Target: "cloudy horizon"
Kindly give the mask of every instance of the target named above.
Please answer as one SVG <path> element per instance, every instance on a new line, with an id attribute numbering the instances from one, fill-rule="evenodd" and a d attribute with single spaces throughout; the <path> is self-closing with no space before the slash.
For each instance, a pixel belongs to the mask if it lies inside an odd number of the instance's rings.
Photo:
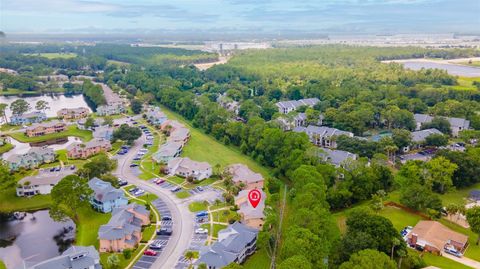
<path id="1" fill-rule="evenodd" d="M 0 30 L 9 33 L 25 32 L 32 33 L 66 33 L 80 31 L 87 33 L 92 32 L 138 30 L 144 32 L 163 30 L 168 31 L 186 31 L 190 30 L 207 31 L 248 31 L 267 32 L 298 31 L 302 32 L 349 33 L 480 33 L 480 0 L 461 0 L 457 1 L 435 0 L 327 0 L 320 1 L 310 0 L 289 1 L 285 0 L 210 0 L 204 1 L 182 0 L 171 1 L 135 0 L 20 0 L 11 1 L 0 0 Z"/>

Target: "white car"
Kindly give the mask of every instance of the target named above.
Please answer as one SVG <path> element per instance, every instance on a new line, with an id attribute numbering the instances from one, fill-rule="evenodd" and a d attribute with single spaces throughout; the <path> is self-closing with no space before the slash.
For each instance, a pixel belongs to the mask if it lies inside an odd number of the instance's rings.
<path id="1" fill-rule="evenodd" d="M 139 196 L 145 193 L 146 192 L 142 189 L 140 189 L 134 193 L 135 196 Z"/>
<path id="2" fill-rule="evenodd" d="M 203 228 L 199 228 L 195 230 L 195 233 L 198 234 L 208 234 L 208 229 Z"/>

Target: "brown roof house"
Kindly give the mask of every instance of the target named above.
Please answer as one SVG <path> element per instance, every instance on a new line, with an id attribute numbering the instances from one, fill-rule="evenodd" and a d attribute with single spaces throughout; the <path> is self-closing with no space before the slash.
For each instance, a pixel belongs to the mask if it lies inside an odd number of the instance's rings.
<path id="1" fill-rule="evenodd" d="M 90 112 L 88 108 L 82 107 L 78 107 L 80 108 L 64 108 L 58 111 L 57 112 L 57 116 L 60 118 L 67 119 L 65 120 L 74 119 L 78 119 L 87 117 L 89 113 Z"/>
<path id="2" fill-rule="evenodd" d="M 86 143 L 73 143 L 67 147 L 67 154 L 68 158 L 80 159 L 84 159 L 101 152 L 105 152 L 111 150 L 112 147 L 110 141 L 105 139 L 96 138 Z"/>
<path id="3" fill-rule="evenodd" d="M 26 128 L 26 135 L 29 137 L 34 137 L 41 136 L 49 134 L 62 132 L 66 130 L 67 126 L 65 123 L 57 121 L 51 121 L 49 122 L 39 123 L 35 123 L 30 126 Z"/>
<path id="4" fill-rule="evenodd" d="M 262 189 L 264 184 L 264 179 L 260 173 L 256 173 L 249 169 L 247 165 L 241 164 L 234 164 L 227 167 L 228 172 L 230 172 L 232 176 L 232 179 L 235 184 L 239 184 L 243 183 L 245 185 L 245 189 L 251 190 L 256 188 L 258 189 Z"/>
<path id="5" fill-rule="evenodd" d="M 141 232 L 142 226 L 148 225 L 150 222 L 150 212 L 142 205 L 132 203 L 127 205 L 115 208 L 112 211 L 112 216 L 107 224 L 100 226 L 98 233 L 99 243 L 99 252 L 119 252 L 125 249 L 131 249 L 136 247 L 139 243 L 141 239 Z"/>
<path id="6" fill-rule="evenodd" d="M 422 248 L 426 251 L 438 254 L 445 248 L 454 248 L 458 251 L 463 253 L 467 246 L 468 242 L 468 236 L 456 232 L 451 230 L 439 222 L 433 221 L 421 220 L 417 224 L 407 236 L 407 242 L 411 247 Z"/>
<path id="7" fill-rule="evenodd" d="M 250 190 L 241 190 L 235 198 L 235 203 L 239 209 L 238 212 L 240 214 L 242 223 L 252 228 L 261 229 L 264 223 L 265 219 L 265 214 L 264 214 L 266 194 L 263 191 L 259 190 L 262 194 L 262 198 L 258 205 L 254 208 L 248 200 L 248 194 Z"/>

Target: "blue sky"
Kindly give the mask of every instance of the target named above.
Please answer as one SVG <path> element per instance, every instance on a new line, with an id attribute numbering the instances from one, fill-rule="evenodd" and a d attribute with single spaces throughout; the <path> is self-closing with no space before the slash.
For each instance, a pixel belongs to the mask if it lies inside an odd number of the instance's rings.
<path id="1" fill-rule="evenodd" d="M 85 32 L 106 29 L 113 31 L 122 31 L 134 29 L 145 31 L 161 29 L 172 30 L 189 30 L 193 29 L 213 31 L 232 30 L 278 31 L 287 30 L 327 32 L 367 32 L 374 33 L 397 32 L 480 32 L 480 0 L 308 0 L 155 0 L 0 0 L 0 30 L 7 32 L 71 32 L 75 30 Z"/>

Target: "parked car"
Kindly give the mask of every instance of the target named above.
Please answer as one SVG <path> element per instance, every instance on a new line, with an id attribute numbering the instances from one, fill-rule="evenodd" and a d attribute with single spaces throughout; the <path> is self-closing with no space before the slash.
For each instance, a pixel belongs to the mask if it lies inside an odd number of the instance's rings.
<path id="1" fill-rule="evenodd" d="M 70 168 L 70 170 L 72 170 L 76 169 L 76 166 L 75 165 L 71 165 Z"/>
<path id="2" fill-rule="evenodd" d="M 133 160 L 141 160 L 141 157 L 140 156 L 136 156 Z"/>
<path id="3" fill-rule="evenodd" d="M 175 192 L 173 193 L 180 191 L 181 189 L 181 187 L 176 187 L 172 189 L 171 188 L 171 192 Z"/>
<path id="4" fill-rule="evenodd" d="M 163 246 L 159 241 L 155 241 L 149 245 L 149 248 L 153 250 L 161 250 Z"/>
<path id="5" fill-rule="evenodd" d="M 196 189 L 196 190 L 200 192 L 204 191 L 204 190 L 201 186 L 197 186 Z"/>
<path id="6" fill-rule="evenodd" d="M 203 217 L 208 216 L 208 212 L 206 211 L 200 211 L 202 212 L 198 212 L 196 215 L 196 217 Z"/>
<path id="7" fill-rule="evenodd" d="M 134 193 L 140 189 L 137 187 L 135 187 L 129 190 L 130 193 Z"/>
<path id="8" fill-rule="evenodd" d="M 61 171 L 61 167 L 59 166 L 55 168 L 55 171 L 58 171 L 56 172 Z"/>
<path id="9" fill-rule="evenodd" d="M 156 256 L 157 254 L 157 252 L 153 250 L 149 249 L 145 251 L 144 250 L 144 255 L 149 256 Z"/>
<path id="10" fill-rule="evenodd" d="M 48 171 L 53 172 L 55 171 L 55 167 L 51 167 L 53 168 L 49 168 L 51 169 Z"/>
<path id="11" fill-rule="evenodd" d="M 447 245 L 444 247 L 444 251 L 449 254 L 453 255 L 457 257 L 462 257 L 463 255 L 460 251 L 456 250 L 453 246 L 449 246 Z"/>
<path id="12" fill-rule="evenodd" d="M 129 167 L 138 167 L 138 164 L 133 163 L 129 165 L 131 166 Z"/>
<path id="13" fill-rule="evenodd" d="M 165 180 L 164 179 L 160 179 L 155 183 L 157 184 L 161 184 L 165 182 Z"/>
<path id="14" fill-rule="evenodd" d="M 195 230 L 195 233 L 198 234 L 208 234 L 209 230 L 208 232 L 208 229 L 203 228 L 199 228 Z"/>
<path id="15" fill-rule="evenodd" d="M 118 185 L 120 186 L 124 186 L 128 185 L 128 182 L 127 181 L 122 179 L 118 179 Z"/>
<path id="16" fill-rule="evenodd" d="M 157 235 L 168 235 L 168 236 L 172 235 L 173 232 L 172 229 L 168 228 L 161 228 L 161 229 L 157 231 Z"/>
<path id="17" fill-rule="evenodd" d="M 146 192 L 142 189 L 140 189 L 134 193 L 135 196 L 139 196 L 144 194 Z"/>
<path id="18" fill-rule="evenodd" d="M 171 221 L 172 219 L 172 217 L 167 215 L 164 216 L 160 219 L 163 221 Z"/>

